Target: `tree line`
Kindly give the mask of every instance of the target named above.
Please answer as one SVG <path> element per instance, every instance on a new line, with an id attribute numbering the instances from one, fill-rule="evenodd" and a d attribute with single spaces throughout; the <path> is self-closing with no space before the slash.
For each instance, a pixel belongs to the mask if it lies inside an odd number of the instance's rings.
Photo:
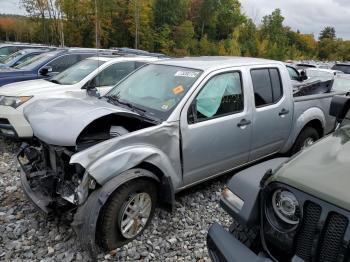
<path id="1" fill-rule="evenodd" d="M 270 14 L 263 17 L 258 26 L 242 12 L 239 0 L 86 0 L 20 0 L 29 16 L 0 16 L 0 40 L 30 42 L 67 46 L 96 47 L 106 48 L 113 47 L 131 47 L 156 52 L 161 52 L 172 56 L 203 55 L 222 55 L 247 56 L 269 58 L 278 60 L 297 59 L 350 60 L 350 41 L 345 41 L 336 37 L 336 33 L 333 27 L 325 27 L 317 38 L 312 34 L 304 34 L 283 24 L 284 18 L 280 10 L 276 9 Z"/>

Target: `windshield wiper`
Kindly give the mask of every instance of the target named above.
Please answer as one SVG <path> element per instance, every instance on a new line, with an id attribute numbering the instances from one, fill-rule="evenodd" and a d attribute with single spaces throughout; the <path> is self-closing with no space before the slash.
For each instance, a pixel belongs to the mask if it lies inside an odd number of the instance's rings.
<path id="1" fill-rule="evenodd" d="M 160 123 L 159 122 L 159 120 L 152 118 L 146 115 L 145 112 L 147 112 L 147 111 L 132 104 L 128 102 L 121 101 L 118 96 L 104 96 L 109 100 L 110 100 L 115 103 L 119 104 L 124 105 L 130 108 L 131 110 L 132 111 L 137 113 L 144 118 L 152 122 Z"/>
<path id="2" fill-rule="evenodd" d="M 120 104 L 124 105 L 128 107 L 134 111 L 138 111 L 144 113 L 147 111 L 134 105 L 128 102 L 121 101 L 119 98 L 120 97 L 114 96 L 107 96 L 107 98 L 108 98 L 114 102 L 116 102 Z"/>
<path id="3" fill-rule="evenodd" d="M 47 80 L 49 81 L 56 84 L 61 84 L 58 80 L 52 79 L 51 80 Z"/>

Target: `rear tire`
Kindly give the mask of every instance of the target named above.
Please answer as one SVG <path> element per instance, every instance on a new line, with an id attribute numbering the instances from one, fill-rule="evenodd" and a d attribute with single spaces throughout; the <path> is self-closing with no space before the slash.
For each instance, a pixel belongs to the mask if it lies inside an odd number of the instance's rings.
<path id="1" fill-rule="evenodd" d="M 229 228 L 230 234 L 231 232 L 233 236 L 250 249 L 255 252 L 257 252 L 259 248 L 259 230 L 256 228 L 251 228 L 244 226 L 240 224 L 236 221 L 234 220 L 230 226 Z"/>
<path id="2" fill-rule="evenodd" d="M 319 134 L 315 128 L 311 127 L 307 127 L 303 129 L 297 138 L 291 151 L 292 154 L 294 154 L 307 147 L 311 145 L 317 141 L 320 137 Z"/>
<path id="3" fill-rule="evenodd" d="M 158 192 L 156 182 L 148 178 L 137 178 L 139 179 L 132 180 L 122 185 L 114 191 L 107 202 L 104 206 L 100 215 L 96 236 L 101 247 L 107 250 L 113 250 L 131 241 L 140 235 L 149 224 L 153 217 L 157 200 L 157 194 Z M 144 173 L 150 171 L 140 169 L 136 169 L 127 171 Z"/>

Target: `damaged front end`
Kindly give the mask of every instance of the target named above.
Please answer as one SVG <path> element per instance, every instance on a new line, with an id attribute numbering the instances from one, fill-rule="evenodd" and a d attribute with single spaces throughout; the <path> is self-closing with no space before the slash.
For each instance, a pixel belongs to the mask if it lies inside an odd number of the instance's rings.
<path id="1" fill-rule="evenodd" d="M 68 219 L 72 219 L 72 216 L 78 205 L 84 203 L 88 196 L 89 190 L 93 190 L 96 186 L 96 182 L 86 173 L 84 168 L 78 164 L 69 164 L 70 157 L 75 153 L 74 148 L 54 146 L 39 142 L 34 145 L 23 144 L 17 158 L 21 168 L 21 180 L 24 191 L 28 197 L 40 210 L 49 215 L 59 215 L 66 214 Z"/>

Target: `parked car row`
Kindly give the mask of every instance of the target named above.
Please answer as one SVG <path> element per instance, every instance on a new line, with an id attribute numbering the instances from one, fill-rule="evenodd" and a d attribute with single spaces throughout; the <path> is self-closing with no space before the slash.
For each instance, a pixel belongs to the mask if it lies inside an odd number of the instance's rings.
<path id="1" fill-rule="evenodd" d="M 310 146 L 323 136 L 332 132 L 337 125 L 335 114 L 329 114 L 332 99 L 337 95 L 346 94 L 346 89 L 332 89 L 334 80 L 315 82 L 296 69 L 281 62 L 263 59 L 232 57 L 207 57 L 167 58 L 157 54 L 142 55 L 140 50 L 135 50 L 136 55 L 129 50 L 96 51 L 79 49 L 60 49 L 38 55 L 16 67 L 12 72 L 0 72 L 0 83 L 9 77 L 9 84 L 0 87 L 0 135 L 20 139 L 30 139 L 22 145 L 18 155 L 24 192 L 37 208 L 48 215 L 62 217 L 70 221 L 83 245 L 91 251 L 97 251 L 98 247 L 114 249 L 127 243 L 140 235 L 150 222 L 156 207 L 174 207 L 175 194 L 189 187 L 277 154 L 294 154 Z M 232 189 L 224 191 L 245 208 L 245 198 L 231 194 Z M 253 198 L 261 192 L 245 190 L 245 194 Z M 216 239 L 210 235 L 208 242 L 210 248 Z M 245 175 L 235 176 L 232 183 L 236 186 L 236 179 Z M 283 163 L 277 159 L 270 163 Z"/>

